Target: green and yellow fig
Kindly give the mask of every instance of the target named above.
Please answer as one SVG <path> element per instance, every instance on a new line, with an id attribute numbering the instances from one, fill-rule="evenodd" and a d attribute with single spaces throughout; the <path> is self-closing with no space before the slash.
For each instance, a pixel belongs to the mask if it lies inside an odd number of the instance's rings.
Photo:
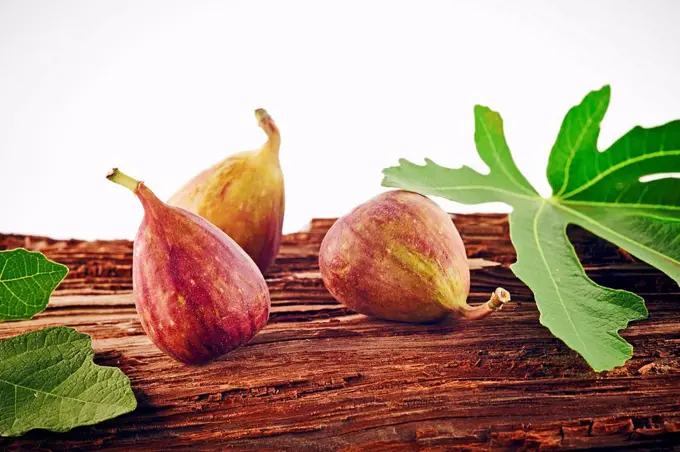
<path id="1" fill-rule="evenodd" d="M 480 319 L 501 308 L 511 297 L 502 287 L 495 290 L 490 300 L 482 305 L 471 307 L 466 302 L 470 288 L 470 274 L 464 244 L 449 215 L 427 197 L 407 191 L 391 191 L 382 194 L 357 207 L 334 224 L 323 239 L 320 249 L 319 262 L 323 282 L 336 299 L 353 310 L 363 314 L 389 320 L 419 323 L 434 322 L 451 315 L 466 319 Z"/>
<path id="2" fill-rule="evenodd" d="M 258 150 L 239 153 L 231 156 L 199 174 L 170 198 L 168 204 L 183 208 L 208 220 L 236 241 L 255 262 L 262 272 L 266 271 L 275 260 L 281 242 L 285 200 L 283 175 L 279 163 L 280 133 L 273 120 L 264 109 L 257 109 L 255 114 L 260 126 L 268 136 L 267 142 Z"/>
<path id="3" fill-rule="evenodd" d="M 145 185 L 114 169 L 106 178 L 130 189 L 140 200 L 144 209 L 144 217 L 134 242 L 133 265 L 133 288 L 137 309 L 143 328 L 153 343 L 172 358 L 187 364 L 204 364 L 248 342 L 267 322 L 270 309 L 270 297 L 264 278 L 252 259 L 226 234 L 204 219 L 183 209 L 169 206 L 161 201 Z"/>

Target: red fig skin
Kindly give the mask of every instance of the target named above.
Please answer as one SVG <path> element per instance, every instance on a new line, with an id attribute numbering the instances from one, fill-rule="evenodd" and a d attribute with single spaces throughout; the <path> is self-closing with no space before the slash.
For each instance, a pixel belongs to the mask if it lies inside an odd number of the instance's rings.
<path id="1" fill-rule="evenodd" d="M 238 245 L 223 232 L 204 219 L 183 209 L 168 206 L 156 197 L 141 181 L 134 191 L 144 207 L 145 214 L 134 243 L 133 282 L 137 310 L 144 330 L 155 345 L 171 357 L 186 364 L 205 364 L 226 353 L 247 343 L 267 323 L 270 307 L 270 298 L 266 283 L 256 264 Z"/>
<path id="2" fill-rule="evenodd" d="M 427 197 L 407 191 L 390 191 L 380 195 L 359 206 L 336 222 L 330 229 L 321 244 L 319 262 L 322 278 L 327 288 L 336 299 L 357 312 L 383 319 L 419 323 L 436 322 L 450 315 L 468 319 L 481 318 L 498 309 L 509 300 L 509 293 L 499 288 L 486 304 L 471 308 L 466 302 L 470 287 L 470 274 L 463 242 L 449 215 Z"/>

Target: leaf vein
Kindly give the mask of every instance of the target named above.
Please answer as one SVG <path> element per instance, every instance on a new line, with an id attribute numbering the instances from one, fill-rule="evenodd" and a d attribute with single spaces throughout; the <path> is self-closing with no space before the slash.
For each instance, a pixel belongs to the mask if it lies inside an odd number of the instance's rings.
<path id="1" fill-rule="evenodd" d="M 3 279 L 0 276 L 0 281 L 5 282 L 9 282 L 23 280 L 29 280 L 34 278 L 38 276 L 52 275 L 62 273 L 62 271 L 60 270 L 54 270 L 54 271 L 38 273 L 35 274 L 18 277 L 17 278 Z"/>
<path id="2" fill-rule="evenodd" d="M 538 234 L 538 220 L 542 211 L 546 204 L 543 202 L 537 211 L 533 221 L 533 233 L 537 248 L 553 285 L 560 302 L 560 304 L 564 311 L 568 320 L 578 339 L 582 344 L 584 352 L 588 350 L 588 348 L 575 325 L 567 308 L 556 281 L 554 278 L 542 248 Z"/>
<path id="3" fill-rule="evenodd" d="M 498 150 L 484 121 L 480 121 L 481 124 L 490 146 L 492 147 L 493 151 L 494 158 L 498 164 L 500 169 L 505 173 L 509 180 L 522 192 L 531 194 L 533 193 L 523 185 L 516 180 L 514 176 L 510 174 L 501 161 L 498 152 Z"/>
<path id="4" fill-rule="evenodd" d="M 648 154 L 644 154 L 640 156 L 625 160 L 615 165 L 609 167 L 609 168 L 587 182 L 571 191 L 561 196 L 562 191 L 554 196 L 562 199 L 566 199 L 585 190 L 611 174 L 634 163 L 659 157 L 663 157 L 676 155 L 680 155 L 680 150 L 673 150 L 669 151 L 660 151 Z M 606 155 L 609 151 L 605 151 Z"/>
<path id="5" fill-rule="evenodd" d="M 65 396 L 59 395 L 26 386 L 16 384 L 6 380 L 0 379 L 0 383 L 5 383 L 15 387 L 15 392 L 19 388 L 24 389 L 46 395 L 55 397 L 62 400 L 69 400 L 82 403 L 100 406 L 105 406 L 109 407 L 114 406 L 123 406 L 119 405 L 115 405 L 107 403 L 92 401 Z M 16 396 L 15 401 L 16 403 Z"/>
<path id="6" fill-rule="evenodd" d="M 639 242 L 635 242 L 628 237 L 583 214 L 573 209 L 567 207 L 559 203 L 553 203 L 552 204 L 562 209 L 567 211 L 589 223 L 593 224 L 631 244 L 638 246 L 659 257 L 676 265 L 680 266 L 680 262 L 669 256 L 665 255 L 658 251 Z"/>
<path id="7" fill-rule="evenodd" d="M 599 114 L 599 111 L 605 103 L 604 101 L 600 101 L 594 112 L 589 116 L 574 146 L 572 146 L 569 152 L 569 157 L 565 163 L 564 174 L 565 174 L 562 186 L 560 190 L 556 195 L 557 196 L 561 195 L 565 191 L 568 184 L 570 167 L 575 157 L 576 153 L 582 142 L 588 129 L 592 123 L 593 117 L 597 114 Z"/>

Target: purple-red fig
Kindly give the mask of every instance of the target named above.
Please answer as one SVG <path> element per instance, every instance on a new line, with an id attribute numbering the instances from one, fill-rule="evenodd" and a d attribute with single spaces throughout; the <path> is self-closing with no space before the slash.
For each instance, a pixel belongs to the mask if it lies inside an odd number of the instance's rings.
<path id="1" fill-rule="evenodd" d="M 499 287 L 486 303 L 471 308 L 466 302 L 470 288 L 470 273 L 463 241 L 451 219 L 438 205 L 425 196 L 405 191 L 391 191 L 382 194 L 357 207 L 331 227 L 322 242 L 319 257 L 320 270 L 325 285 L 336 299 L 356 312 L 384 319 L 417 323 L 438 321 L 450 315 L 466 319 L 480 319 L 499 309 L 510 300 L 510 293 Z"/>
<path id="2" fill-rule="evenodd" d="M 187 364 L 205 364 L 246 343 L 267 323 L 270 307 L 270 296 L 263 276 L 251 258 L 226 234 L 204 219 L 183 209 L 169 206 L 161 201 L 145 185 L 114 169 L 106 178 L 132 190 L 143 204 L 144 217 L 134 242 L 133 269 L 133 287 L 137 309 L 143 328 L 153 343 L 172 358 Z"/>

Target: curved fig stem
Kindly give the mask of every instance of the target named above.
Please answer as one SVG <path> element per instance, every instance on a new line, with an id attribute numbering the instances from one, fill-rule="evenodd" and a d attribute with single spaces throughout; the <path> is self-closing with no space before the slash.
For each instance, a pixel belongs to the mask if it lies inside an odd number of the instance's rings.
<path id="1" fill-rule="evenodd" d="M 140 182 L 130 177 L 118 170 L 118 168 L 114 168 L 107 174 L 106 178 L 111 181 L 118 184 L 123 186 L 129 189 L 134 193 L 136 193 L 140 184 Z"/>
<path id="2" fill-rule="evenodd" d="M 278 128 L 271 117 L 265 109 L 259 108 L 255 110 L 255 115 L 258 121 L 259 126 L 264 130 L 268 137 L 268 143 L 262 148 L 268 150 L 278 156 L 280 145 L 280 133 Z"/>
<path id="3" fill-rule="evenodd" d="M 505 304 L 511 300 L 510 293 L 506 290 L 499 287 L 492 294 L 489 300 L 485 303 L 481 305 L 473 307 L 467 306 L 465 310 L 460 313 L 462 318 L 466 320 L 477 320 L 485 317 L 502 308 L 504 304 Z"/>

